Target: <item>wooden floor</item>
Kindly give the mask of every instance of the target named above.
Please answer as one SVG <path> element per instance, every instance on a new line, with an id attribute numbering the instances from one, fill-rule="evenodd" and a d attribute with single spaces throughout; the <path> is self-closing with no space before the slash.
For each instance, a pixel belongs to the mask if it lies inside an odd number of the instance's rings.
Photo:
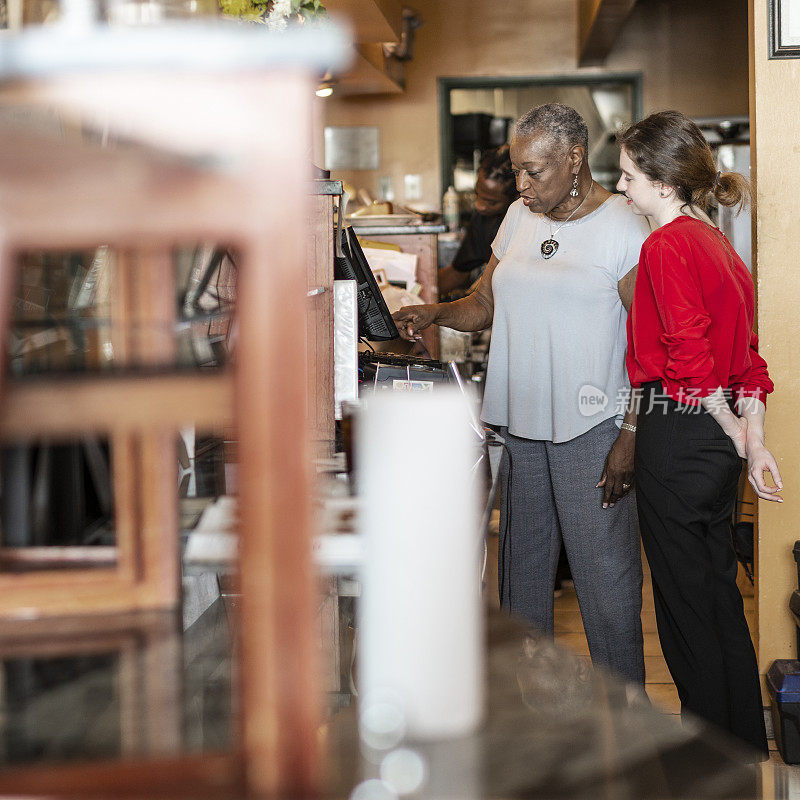
<path id="1" fill-rule="evenodd" d="M 679 718 L 680 706 L 678 696 L 662 654 L 656 626 L 652 587 L 647 561 L 643 558 L 644 579 L 642 620 L 643 626 L 646 675 L 646 690 L 651 702 L 666 714 Z M 588 657 L 589 652 L 574 588 L 570 583 L 564 587 L 554 603 L 554 628 L 556 641 L 577 654 Z M 485 575 L 487 600 L 491 605 L 498 606 L 497 565 L 498 537 L 490 534 L 488 541 L 488 553 Z M 754 597 L 746 593 L 743 598 L 748 623 L 752 630 L 754 617 Z M 770 740 L 771 760 L 783 764 L 775 747 L 774 740 Z M 496 511 L 492 522 L 497 523 Z M 741 580 L 740 585 L 745 586 Z"/>

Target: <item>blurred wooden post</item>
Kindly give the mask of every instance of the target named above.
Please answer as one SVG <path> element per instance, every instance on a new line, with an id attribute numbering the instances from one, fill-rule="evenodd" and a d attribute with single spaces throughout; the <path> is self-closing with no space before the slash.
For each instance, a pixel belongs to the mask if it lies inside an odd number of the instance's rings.
<path id="1" fill-rule="evenodd" d="M 306 368 L 305 336 L 306 312 L 305 225 L 307 202 L 307 137 L 310 130 L 310 83 L 304 76 L 272 76 L 258 101 L 279 111 L 281 123 L 264 132 L 263 151 L 281 156 L 264 159 L 252 179 L 263 181 L 262 229 L 250 233 L 243 245 L 237 300 L 239 335 L 236 358 L 235 397 L 239 459 L 241 547 L 240 557 L 241 607 L 241 662 L 243 741 L 248 786 L 256 793 L 280 797 L 309 796 L 318 786 L 318 750 L 316 730 L 319 718 L 314 621 L 314 588 L 311 559 L 308 438 L 306 419 Z"/>
<path id="2" fill-rule="evenodd" d="M 178 516 L 177 443 L 178 429 L 174 426 L 154 424 L 139 433 L 138 469 L 140 486 L 139 555 L 142 574 L 147 575 L 161 597 L 176 606 L 180 601 L 181 570 Z M 174 369 L 177 350 L 175 327 L 177 315 L 173 247 L 169 245 L 138 250 L 130 282 L 132 302 L 131 358 L 136 367 Z"/>
<path id="3" fill-rule="evenodd" d="M 306 338 L 308 389 L 308 424 L 314 454 L 323 457 L 333 456 L 335 434 L 334 419 L 333 302 L 333 263 L 334 255 L 333 232 L 333 196 L 329 194 L 311 196 L 308 203 L 307 220 L 308 251 L 306 256 L 307 274 L 307 313 Z"/>

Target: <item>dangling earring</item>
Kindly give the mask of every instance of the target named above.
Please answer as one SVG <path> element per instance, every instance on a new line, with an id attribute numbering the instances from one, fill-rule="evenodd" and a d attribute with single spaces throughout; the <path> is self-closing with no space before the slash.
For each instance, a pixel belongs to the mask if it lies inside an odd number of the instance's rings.
<path id="1" fill-rule="evenodd" d="M 574 198 L 578 196 L 578 177 L 576 173 L 574 176 L 573 187 L 570 192 L 570 196 Z"/>

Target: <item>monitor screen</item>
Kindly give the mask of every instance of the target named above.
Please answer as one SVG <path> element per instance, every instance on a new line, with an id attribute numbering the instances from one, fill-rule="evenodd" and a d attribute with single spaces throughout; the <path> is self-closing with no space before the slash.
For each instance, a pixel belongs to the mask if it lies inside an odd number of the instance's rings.
<path id="1" fill-rule="evenodd" d="M 346 226 L 341 232 L 341 252 L 337 252 L 334 261 L 334 276 L 337 280 L 348 279 L 357 281 L 357 297 L 359 324 L 359 337 L 374 341 L 383 341 L 399 338 L 399 333 L 356 236 L 351 226 Z"/>

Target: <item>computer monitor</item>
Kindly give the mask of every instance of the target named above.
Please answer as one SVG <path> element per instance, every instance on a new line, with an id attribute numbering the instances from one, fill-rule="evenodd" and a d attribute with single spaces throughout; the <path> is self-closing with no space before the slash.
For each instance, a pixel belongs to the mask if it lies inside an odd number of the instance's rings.
<path id="1" fill-rule="evenodd" d="M 348 279 L 357 281 L 357 291 L 359 337 L 373 341 L 385 341 L 399 338 L 399 333 L 352 227 L 346 225 L 340 232 L 336 230 L 336 236 L 342 236 L 334 258 L 334 276 L 337 280 Z"/>

